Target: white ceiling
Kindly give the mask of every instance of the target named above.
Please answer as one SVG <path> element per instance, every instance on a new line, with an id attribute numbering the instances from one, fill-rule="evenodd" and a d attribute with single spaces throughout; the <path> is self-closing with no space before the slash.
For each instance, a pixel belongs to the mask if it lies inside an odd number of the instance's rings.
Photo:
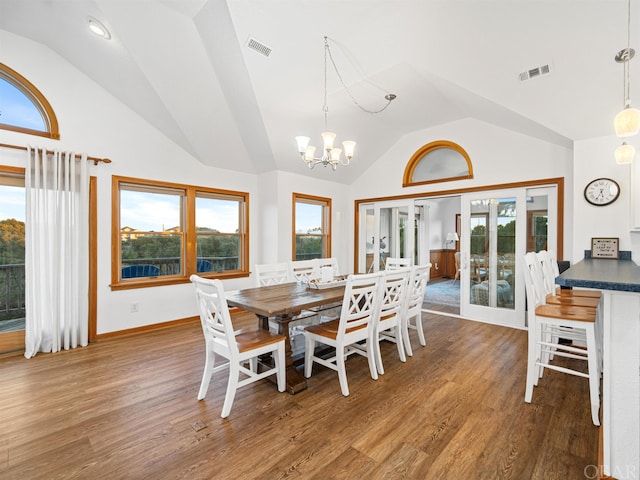
<path id="1" fill-rule="evenodd" d="M 205 164 L 257 173 L 277 169 L 350 183 L 404 134 L 469 116 L 570 148 L 574 140 L 613 134 L 612 119 L 623 104 L 623 66 L 614 62 L 614 55 L 627 44 L 627 2 L 623 0 L 507 0 L 503 1 L 361 0 L 0 0 L 0 28 L 47 45 Z M 332 52 L 344 81 L 359 104 L 372 111 L 383 107 L 387 91 L 398 97 L 385 111 L 374 115 L 360 110 L 342 87 L 332 69 L 328 71 L 329 129 L 337 132 L 339 141 L 350 139 L 359 142 L 351 165 L 336 172 L 318 166 L 310 172 L 299 158 L 293 137 L 306 133 L 319 146 L 323 122 L 323 36 L 330 37 Z M 88 32 L 87 15 L 95 17 L 109 28 L 113 38 L 107 42 Z M 547 63 L 552 74 L 521 82 L 518 73 Z M 632 0 L 631 39 L 640 38 L 640 1 Z M 631 95 L 640 95 L 640 60 L 631 61 Z M 273 49 L 268 58 L 245 46 L 250 36 Z"/>

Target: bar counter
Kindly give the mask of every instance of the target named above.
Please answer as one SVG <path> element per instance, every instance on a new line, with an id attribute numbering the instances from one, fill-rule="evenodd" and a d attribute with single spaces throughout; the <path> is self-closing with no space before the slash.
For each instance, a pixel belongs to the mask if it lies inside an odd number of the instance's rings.
<path id="1" fill-rule="evenodd" d="M 602 393 L 603 463 L 604 473 L 619 479 L 640 479 L 640 267 L 631 260 L 599 259 L 586 259 L 573 265 L 556 279 L 556 284 L 567 287 L 588 288 L 601 290 L 603 294 L 603 384 Z"/>

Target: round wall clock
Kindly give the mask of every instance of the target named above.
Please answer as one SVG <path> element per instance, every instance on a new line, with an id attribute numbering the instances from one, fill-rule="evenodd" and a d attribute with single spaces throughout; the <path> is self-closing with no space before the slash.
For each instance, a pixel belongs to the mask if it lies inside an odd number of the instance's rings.
<path id="1" fill-rule="evenodd" d="M 618 197 L 620 193 L 620 188 L 617 182 L 608 178 L 598 178 L 588 183 L 584 190 L 584 196 L 586 201 L 591 204 L 597 206 L 604 206 L 613 203 Z"/>

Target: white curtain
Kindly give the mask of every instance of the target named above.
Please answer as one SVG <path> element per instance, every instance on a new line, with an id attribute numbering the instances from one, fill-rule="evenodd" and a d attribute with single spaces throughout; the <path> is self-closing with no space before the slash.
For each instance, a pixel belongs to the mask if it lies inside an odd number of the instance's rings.
<path id="1" fill-rule="evenodd" d="M 71 152 L 48 152 L 44 149 L 29 147 L 25 181 L 26 191 L 26 233 L 25 288 L 26 294 L 25 357 L 30 358 L 38 352 L 54 352 L 88 344 L 88 177 L 86 154 L 79 159 Z"/>

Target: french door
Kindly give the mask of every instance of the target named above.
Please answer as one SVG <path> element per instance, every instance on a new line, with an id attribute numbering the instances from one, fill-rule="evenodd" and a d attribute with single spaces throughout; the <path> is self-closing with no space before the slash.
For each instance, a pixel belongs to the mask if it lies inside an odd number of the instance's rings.
<path id="1" fill-rule="evenodd" d="M 411 258 L 413 263 L 420 263 L 422 259 L 418 258 L 416 252 L 416 246 L 425 237 L 417 226 L 425 224 L 419 220 L 424 207 L 414 205 L 413 199 L 405 199 L 399 201 L 379 202 L 368 204 L 363 204 L 359 206 L 360 243 L 358 263 L 358 269 L 360 273 L 384 270 L 387 258 Z"/>
<path id="2" fill-rule="evenodd" d="M 525 298 L 521 275 L 518 274 L 516 258 L 518 254 L 524 253 L 526 249 L 527 210 L 525 189 L 505 189 L 464 194 L 461 201 L 461 236 L 460 240 L 461 258 L 461 316 L 486 322 L 519 328 L 525 328 Z"/>

